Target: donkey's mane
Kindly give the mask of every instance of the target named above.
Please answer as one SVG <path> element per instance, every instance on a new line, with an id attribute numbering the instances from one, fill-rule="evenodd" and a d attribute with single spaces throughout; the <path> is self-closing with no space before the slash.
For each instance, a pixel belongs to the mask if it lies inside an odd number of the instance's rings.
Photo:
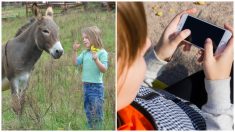
<path id="1" fill-rule="evenodd" d="M 36 20 L 36 17 L 40 15 L 40 10 L 37 4 L 38 3 L 33 3 L 32 8 L 32 12 L 34 16 L 35 17 L 30 18 L 28 22 L 26 24 L 19 28 L 15 35 L 16 38 L 18 36 L 31 26 Z"/>
<path id="2" fill-rule="evenodd" d="M 36 18 L 31 18 L 28 23 L 27 23 L 18 29 L 18 30 L 15 35 L 15 37 L 19 36 L 19 35 L 28 29 L 36 20 Z"/>

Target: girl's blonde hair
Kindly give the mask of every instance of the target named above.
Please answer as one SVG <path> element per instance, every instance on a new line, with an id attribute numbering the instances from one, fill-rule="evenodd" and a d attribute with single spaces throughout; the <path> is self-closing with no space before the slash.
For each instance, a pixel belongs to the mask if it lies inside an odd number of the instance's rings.
<path id="1" fill-rule="evenodd" d="M 87 35 L 89 40 L 91 43 L 92 44 L 93 44 L 95 48 L 103 48 L 103 46 L 101 36 L 101 30 L 96 26 L 90 26 L 92 27 L 87 27 L 82 29 L 81 32 Z"/>
<path id="2" fill-rule="evenodd" d="M 118 35 L 117 42 L 117 53 L 118 51 L 117 59 L 119 64 L 120 64 L 118 68 L 118 80 L 124 69 L 130 67 L 133 63 L 139 53 L 144 46 L 146 41 L 147 35 L 147 25 L 143 3 L 139 2 L 118 2 L 117 7 L 117 37 Z"/>

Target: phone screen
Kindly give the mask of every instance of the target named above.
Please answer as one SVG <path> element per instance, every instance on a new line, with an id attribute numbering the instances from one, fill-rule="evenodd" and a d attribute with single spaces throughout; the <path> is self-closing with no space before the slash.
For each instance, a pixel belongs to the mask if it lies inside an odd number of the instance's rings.
<path id="1" fill-rule="evenodd" d="M 211 38 L 213 42 L 213 51 L 215 52 L 216 49 L 220 42 L 222 38 L 224 33 L 225 33 L 225 30 L 222 29 L 215 26 L 202 21 L 193 17 L 189 16 L 188 16 L 182 29 L 182 30 L 186 29 L 190 29 L 191 30 L 191 34 L 190 36 L 186 38 L 186 40 L 202 48 L 204 48 L 204 45 L 206 38 Z"/>

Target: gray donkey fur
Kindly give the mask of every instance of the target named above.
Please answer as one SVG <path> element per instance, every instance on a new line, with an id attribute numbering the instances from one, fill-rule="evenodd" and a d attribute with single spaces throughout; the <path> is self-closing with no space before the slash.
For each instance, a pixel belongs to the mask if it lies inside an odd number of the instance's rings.
<path id="1" fill-rule="evenodd" d="M 15 37 L 7 42 L 7 44 L 2 46 L 2 90 L 6 90 L 9 83 L 11 89 L 12 99 L 12 107 L 15 113 L 19 115 L 22 114 L 22 111 L 24 103 L 24 99 L 25 91 L 27 88 L 31 72 L 33 69 L 34 65 L 40 57 L 43 51 L 45 51 L 51 55 L 54 59 L 58 59 L 63 54 L 63 50 L 62 46 L 60 42 L 58 33 L 59 29 L 55 22 L 53 21 L 53 17 L 46 12 L 46 16 L 39 16 L 20 28 Z"/>

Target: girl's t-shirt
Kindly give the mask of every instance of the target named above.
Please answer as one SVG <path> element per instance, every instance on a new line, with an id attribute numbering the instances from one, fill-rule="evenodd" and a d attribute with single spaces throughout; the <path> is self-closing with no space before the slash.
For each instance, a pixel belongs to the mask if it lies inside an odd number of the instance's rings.
<path id="1" fill-rule="evenodd" d="M 78 65 L 82 65 L 82 80 L 83 82 L 98 83 L 103 83 L 103 73 L 101 72 L 100 71 L 94 60 L 92 58 L 92 52 L 89 51 L 91 50 L 84 50 L 77 58 L 77 63 Z M 101 63 L 105 65 L 106 69 L 108 66 L 108 54 L 105 49 L 102 49 L 96 52 L 97 56 Z"/>

